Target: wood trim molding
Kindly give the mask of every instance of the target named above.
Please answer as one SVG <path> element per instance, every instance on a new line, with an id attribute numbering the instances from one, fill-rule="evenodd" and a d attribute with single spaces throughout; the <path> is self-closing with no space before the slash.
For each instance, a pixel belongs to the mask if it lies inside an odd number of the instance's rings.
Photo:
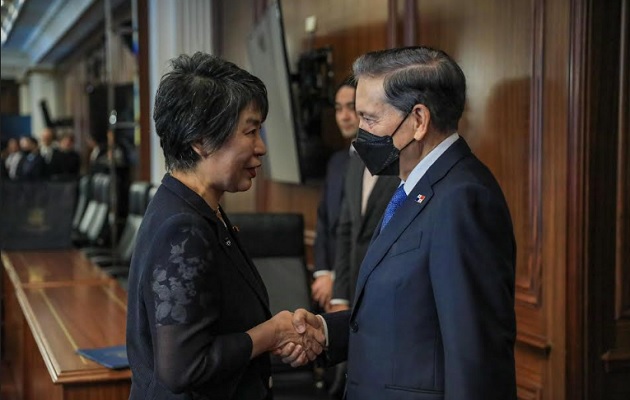
<path id="1" fill-rule="evenodd" d="M 387 44 L 388 48 L 392 48 L 397 47 L 398 43 L 397 36 L 398 20 L 397 9 L 397 0 L 388 0 L 388 8 L 387 31 Z"/>
<path id="2" fill-rule="evenodd" d="M 517 400 L 542 400 L 542 390 L 539 386 L 534 383 L 529 381 L 524 382 L 522 381 L 517 384 Z"/>
<path id="3" fill-rule="evenodd" d="M 416 43 L 417 35 L 417 9 L 416 0 L 405 0 L 405 9 L 403 37 L 403 42 L 404 46 L 412 46 Z"/>
<path id="4" fill-rule="evenodd" d="M 620 65 L 619 80 L 620 84 L 618 126 L 618 149 L 616 231 L 616 263 L 615 314 L 616 319 L 630 319 L 630 262 L 630 220 L 630 162 L 630 53 L 630 0 L 622 1 L 620 49 Z"/>
<path id="5" fill-rule="evenodd" d="M 516 303 L 538 308 L 541 304 L 542 286 L 542 208 L 543 130 L 543 94 L 544 72 L 544 0 L 532 0 L 533 14 L 532 44 L 531 48 L 532 60 L 531 71 L 532 75 L 530 91 L 530 118 L 531 124 L 530 128 L 529 159 L 529 214 L 531 225 L 531 235 L 528 239 L 527 249 L 529 253 L 527 269 L 528 273 L 526 278 L 516 279 Z"/>
<path id="6" fill-rule="evenodd" d="M 586 391 L 585 377 L 586 349 L 586 340 L 585 319 L 586 315 L 585 274 L 587 269 L 588 251 L 587 247 L 588 233 L 585 225 L 588 220 L 588 197 L 584 194 L 588 191 L 587 173 L 589 166 L 589 158 L 587 154 L 587 140 L 588 114 L 585 110 L 589 94 L 587 68 L 589 15 L 588 10 L 588 0 L 570 0 L 570 17 L 569 78 L 568 131 L 567 200 L 567 227 L 566 231 L 567 241 L 566 290 L 566 362 L 565 399 L 582 399 Z"/>
<path id="7" fill-rule="evenodd" d="M 542 355 L 547 356 L 551 351 L 552 347 L 548 340 L 545 336 L 533 334 L 528 332 L 519 331 L 517 334 L 516 341 L 532 349 L 536 352 Z"/>
<path id="8" fill-rule="evenodd" d="M 151 181 L 151 119 L 149 59 L 150 50 L 149 45 L 149 22 L 147 0 L 137 0 L 137 16 L 138 54 L 137 58 L 138 72 L 139 108 L 139 123 L 140 127 L 139 154 L 138 172 L 137 179 L 145 181 Z"/>
<path id="9" fill-rule="evenodd" d="M 607 373 L 617 373 L 622 371 L 626 371 L 630 370 L 630 350 L 626 350 L 612 349 L 607 352 L 602 356 L 602 360 L 604 364 L 604 368 Z"/>

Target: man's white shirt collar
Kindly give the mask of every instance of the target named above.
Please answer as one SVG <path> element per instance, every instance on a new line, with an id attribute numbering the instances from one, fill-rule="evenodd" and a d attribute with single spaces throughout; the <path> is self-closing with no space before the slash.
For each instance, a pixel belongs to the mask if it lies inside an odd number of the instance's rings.
<path id="1" fill-rule="evenodd" d="M 408 196 L 413 189 L 426 172 L 443 153 L 454 143 L 461 137 L 455 132 L 446 138 L 419 162 L 409 175 L 406 181 L 403 182 L 405 192 Z"/>

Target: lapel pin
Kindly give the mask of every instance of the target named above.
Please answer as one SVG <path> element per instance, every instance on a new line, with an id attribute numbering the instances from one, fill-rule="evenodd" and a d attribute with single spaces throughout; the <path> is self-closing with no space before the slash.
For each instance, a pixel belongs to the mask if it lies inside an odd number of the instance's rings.
<path id="1" fill-rule="evenodd" d="M 234 225 L 233 227 L 232 225 L 232 229 L 233 231 L 238 233 L 239 231 L 240 233 L 240 230 L 238 226 Z"/>
<path id="2" fill-rule="evenodd" d="M 417 196 L 415 200 L 418 204 L 421 204 L 426 197 L 426 196 L 421 194 Z"/>

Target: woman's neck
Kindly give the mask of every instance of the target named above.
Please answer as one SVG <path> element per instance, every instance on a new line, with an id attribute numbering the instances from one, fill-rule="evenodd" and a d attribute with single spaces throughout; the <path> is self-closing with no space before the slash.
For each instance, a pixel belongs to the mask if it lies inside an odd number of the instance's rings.
<path id="1" fill-rule="evenodd" d="M 223 193 L 219 193 L 211 188 L 210 185 L 206 184 L 202 178 L 202 176 L 194 171 L 172 171 L 170 174 L 196 193 L 205 200 L 205 201 L 216 214 L 219 209 L 219 202 Z"/>

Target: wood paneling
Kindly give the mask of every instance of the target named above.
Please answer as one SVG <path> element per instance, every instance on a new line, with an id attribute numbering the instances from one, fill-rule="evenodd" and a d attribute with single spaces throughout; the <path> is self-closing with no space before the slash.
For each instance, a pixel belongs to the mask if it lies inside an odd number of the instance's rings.
<path id="1" fill-rule="evenodd" d="M 558 169 L 556 155 L 544 152 L 551 136 L 545 123 L 548 113 L 554 113 L 547 106 L 546 92 L 555 84 L 546 80 L 545 25 L 547 11 L 542 0 L 512 2 L 480 1 L 469 3 L 453 0 L 437 2 L 420 2 L 418 9 L 419 43 L 444 49 L 458 61 L 467 77 L 469 91 L 466 110 L 459 129 L 479 158 L 487 164 L 499 181 L 507 198 L 512 216 L 517 243 L 516 288 L 516 304 L 518 327 L 516 355 L 517 359 L 519 398 L 545 398 L 546 366 L 552 351 L 552 339 L 546 299 L 551 300 L 559 284 L 550 284 L 546 269 L 557 267 L 545 259 L 545 244 L 546 231 L 555 224 L 548 225 L 544 219 L 548 207 L 562 208 L 555 202 L 564 199 L 556 196 L 557 187 L 544 187 L 549 176 L 545 171 Z"/>
<path id="2" fill-rule="evenodd" d="M 604 373 L 602 378 L 604 389 L 594 387 L 592 393 L 603 394 L 612 398 L 618 399 L 630 397 L 630 385 L 626 383 L 630 376 L 630 4 L 629 0 L 623 0 L 621 4 L 619 24 L 619 68 L 618 83 L 619 87 L 618 100 L 616 143 L 617 162 L 615 224 L 615 265 L 614 288 L 614 311 L 612 332 L 606 337 L 607 332 L 604 328 L 604 353 L 602 357 Z"/>
<path id="3" fill-rule="evenodd" d="M 0 82 L 0 113 L 5 114 L 12 115 L 16 115 L 20 114 L 19 105 L 20 107 L 19 85 L 16 81 L 3 79 Z M 1 137 L 0 137 L 0 139 L 6 139 Z"/>

